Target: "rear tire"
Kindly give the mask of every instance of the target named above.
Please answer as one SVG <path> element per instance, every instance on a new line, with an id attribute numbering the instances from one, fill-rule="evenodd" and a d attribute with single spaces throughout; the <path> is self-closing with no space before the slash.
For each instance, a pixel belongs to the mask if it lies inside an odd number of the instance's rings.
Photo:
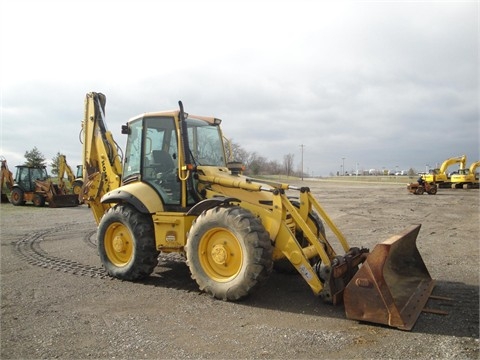
<path id="1" fill-rule="evenodd" d="M 149 276 L 152 272 L 158 263 L 158 256 L 159 252 L 156 250 L 153 225 L 151 218 L 147 215 L 140 213 L 130 206 L 121 204 L 109 209 L 101 219 L 98 229 L 98 249 L 101 261 L 109 274 L 120 279 L 132 281 L 141 279 Z"/>
<path id="2" fill-rule="evenodd" d="M 24 193 L 21 189 L 17 188 L 14 188 L 11 192 L 11 196 L 10 200 L 13 205 L 16 206 L 21 206 L 25 204 L 24 197 Z"/>
<path id="3" fill-rule="evenodd" d="M 265 229 L 260 220 L 247 210 L 235 205 L 234 207 L 217 207 L 203 212 L 194 222 L 189 232 L 186 247 L 187 265 L 189 266 L 192 278 L 196 281 L 201 290 L 219 299 L 233 301 L 246 297 L 251 291 L 268 278 L 272 271 L 273 263 L 272 257 L 273 249 L 268 233 Z"/>

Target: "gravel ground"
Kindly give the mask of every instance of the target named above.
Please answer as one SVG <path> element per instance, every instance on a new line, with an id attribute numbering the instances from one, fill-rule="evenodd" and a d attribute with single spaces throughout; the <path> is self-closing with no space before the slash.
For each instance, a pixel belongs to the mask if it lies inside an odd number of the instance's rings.
<path id="1" fill-rule="evenodd" d="M 263 287 L 242 302 L 234 303 L 219 301 L 199 292 L 182 258 L 176 255 L 161 255 L 159 265 L 147 280 L 133 283 L 107 278 L 97 255 L 94 218 L 87 207 L 57 209 L 13 206 L 5 203 L 0 205 L 1 253 L 1 359 L 140 359 L 237 358 L 260 359 L 322 358 L 333 359 L 479 359 L 479 190 L 440 189 L 436 196 L 407 194 L 406 184 L 342 184 L 320 181 L 304 181 L 300 185 L 308 185 L 353 246 L 371 247 L 417 222 L 422 224 L 417 244 L 432 277 L 437 280 L 434 295 L 449 297 L 452 301 L 430 300 L 426 306 L 447 311 L 448 315 L 422 313 L 411 332 L 346 319 L 343 308 L 322 303 L 299 276 L 274 273 Z"/>

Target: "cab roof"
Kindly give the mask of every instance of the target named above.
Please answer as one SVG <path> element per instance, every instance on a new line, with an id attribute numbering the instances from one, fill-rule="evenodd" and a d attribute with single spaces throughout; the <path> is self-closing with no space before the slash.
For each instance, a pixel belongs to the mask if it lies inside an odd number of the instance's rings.
<path id="1" fill-rule="evenodd" d="M 178 118 L 180 111 L 178 110 L 169 110 L 169 111 L 147 112 L 136 116 L 130 119 L 129 120 L 128 122 L 141 118 L 152 117 L 174 117 Z M 218 125 L 221 121 L 220 119 L 214 117 L 208 116 L 204 116 L 196 115 L 185 113 L 187 116 L 187 118 L 194 119 L 202 120 L 207 122 L 213 125 L 216 124 Z"/>

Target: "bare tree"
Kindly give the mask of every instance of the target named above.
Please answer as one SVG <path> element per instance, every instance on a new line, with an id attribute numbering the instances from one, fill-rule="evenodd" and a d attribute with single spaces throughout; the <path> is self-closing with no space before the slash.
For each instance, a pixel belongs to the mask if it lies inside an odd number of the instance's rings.
<path id="1" fill-rule="evenodd" d="M 230 140 L 228 140 L 225 147 L 226 149 L 228 162 L 235 161 L 241 162 L 245 165 L 249 157 L 249 153 L 237 143 L 234 142 Z"/>
<path id="2" fill-rule="evenodd" d="M 260 155 L 256 152 L 249 152 L 240 145 L 229 139 L 224 138 L 227 160 L 228 162 L 235 161 L 241 162 L 245 167 L 245 174 L 252 175 L 275 175 L 286 174 L 289 176 L 294 174 L 293 166 L 294 164 L 294 154 L 289 154 L 284 156 L 284 160 L 282 164 L 275 160 L 270 160 Z"/>

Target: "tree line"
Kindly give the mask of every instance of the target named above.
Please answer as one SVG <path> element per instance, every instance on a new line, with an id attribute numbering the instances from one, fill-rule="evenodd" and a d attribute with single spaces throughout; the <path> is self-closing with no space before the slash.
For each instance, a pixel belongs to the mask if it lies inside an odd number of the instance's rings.
<path id="1" fill-rule="evenodd" d="M 247 175 L 276 175 L 297 176 L 301 176 L 301 171 L 295 170 L 294 167 L 294 154 L 289 153 L 283 156 L 283 163 L 275 160 L 270 160 L 265 157 L 260 155 L 256 152 L 249 152 L 240 145 L 232 141 L 228 141 L 230 145 L 226 146 L 227 154 L 227 158 L 240 162 L 246 167 L 244 173 Z"/>
<path id="2" fill-rule="evenodd" d="M 294 154 L 289 153 L 283 156 L 283 163 L 275 160 L 270 160 L 265 157 L 260 155 L 256 152 L 249 152 L 236 142 L 226 140 L 226 145 L 227 159 L 240 162 L 244 165 L 245 169 L 244 174 L 252 176 L 261 175 L 275 175 L 298 176 L 302 176 L 301 171 L 294 169 Z M 45 157 L 37 147 L 35 146 L 32 150 L 26 151 L 24 155 L 26 160 L 24 164 L 26 166 L 47 166 L 47 161 Z M 51 172 L 54 176 L 58 174 L 59 161 L 59 157 L 64 154 L 58 152 L 50 161 Z"/>

